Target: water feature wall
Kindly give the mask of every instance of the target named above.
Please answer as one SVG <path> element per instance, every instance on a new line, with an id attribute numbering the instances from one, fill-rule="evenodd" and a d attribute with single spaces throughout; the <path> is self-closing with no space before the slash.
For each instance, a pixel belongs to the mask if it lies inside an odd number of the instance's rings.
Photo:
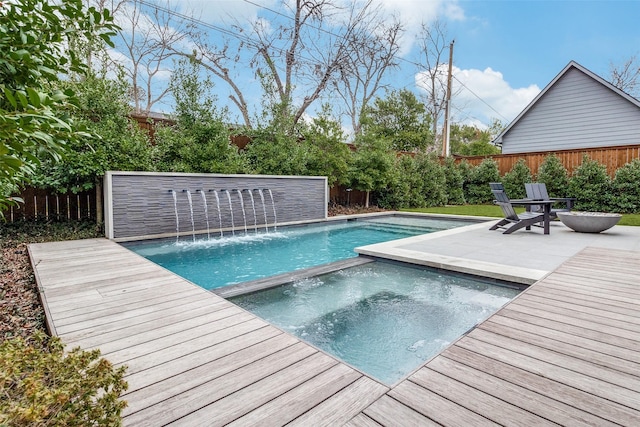
<path id="1" fill-rule="evenodd" d="M 326 177 L 168 173 L 136 172 L 120 172 L 110 171 L 105 174 L 105 233 L 107 238 L 118 241 L 136 240 L 162 237 L 203 235 L 212 238 L 220 235 L 221 231 L 228 233 L 244 233 L 274 230 L 278 225 L 327 219 L 328 190 Z"/>

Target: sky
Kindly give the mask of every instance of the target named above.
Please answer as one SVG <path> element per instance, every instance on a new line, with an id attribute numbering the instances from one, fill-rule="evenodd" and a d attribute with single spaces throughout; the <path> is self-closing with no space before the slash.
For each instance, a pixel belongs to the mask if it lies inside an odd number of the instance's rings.
<path id="1" fill-rule="evenodd" d="M 636 54 L 640 60 L 640 0 L 372 0 L 380 3 L 387 12 L 396 14 L 404 24 L 407 31 L 402 43 L 403 58 L 400 69 L 393 72 L 392 86 L 399 89 L 409 89 L 420 95 L 420 90 L 416 83 L 420 72 L 415 63 L 418 55 L 415 37 L 422 23 L 433 23 L 436 19 L 446 24 L 448 38 L 455 41 L 453 56 L 454 81 L 452 121 L 485 127 L 495 118 L 507 124 L 514 119 L 555 76 L 572 60 L 608 80 L 611 64 L 618 66 Z M 282 1 L 272 0 L 169 0 L 171 5 L 186 14 L 193 12 L 203 21 L 218 26 L 233 19 L 239 22 L 261 19 L 268 21 L 275 16 L 272 11 L 282 6 Z M 217 37 L 216 31 L 211 30 L 212 41 Z"/>

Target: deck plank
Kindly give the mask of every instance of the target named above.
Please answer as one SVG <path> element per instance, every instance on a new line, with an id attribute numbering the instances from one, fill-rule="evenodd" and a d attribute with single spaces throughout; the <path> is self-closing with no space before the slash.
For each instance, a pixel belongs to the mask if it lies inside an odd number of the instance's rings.
<path id="1" fill-rule="evenodd" d="M 378 399 L 363 412 L 369 419 L 380 425 L 392 427 L 401 425 L 412 426 L 439 426 L 439 424 L 404 404 L 386 394 Z"/>
<path id="2" fill-rule="evenodd" d="M 105 239 L 86 240 L 29 245 L 29 251 L 50 329 L 69 345 L 100 349 L 116 365 L 128 365 L 126 377 L 131 387 L 122 397 L 130 403 L 124 412 L 123 425 L 223 425 L 228 424 L 348 426 L 461 425 L 542 425 L 547 424 L 640 425 L 640 285 L 636 279 L 640 264 L 640 253 L 588 247 L 545 277 L 394 387 L 387 387 L 232 304 Z"/>
<path id="3" fill-rule="evenodd" d="M 320 427 L 324 426 L 328 427 L 345 424 L 387 392 L 389 388 L 367 377 L 361 377 L 348 386 L 336 393 L 331 397 L 318 404 L 303 415 L 292 421 L 288 426 L 297 426 L 301 427 L 312 426 Z"/>

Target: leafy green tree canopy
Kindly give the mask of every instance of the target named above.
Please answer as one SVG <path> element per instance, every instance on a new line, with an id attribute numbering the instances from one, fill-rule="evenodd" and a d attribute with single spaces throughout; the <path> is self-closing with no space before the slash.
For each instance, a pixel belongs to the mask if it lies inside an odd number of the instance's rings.
<path id="1" fill-rule="evenodd" d="M 317 176 L 327 176 L 329 186 L 336 184 L 344 184 L 348 182 L 348 171 L 351 154 L 349 147 L 344 143 L 346 137 L 340 123 L 331 117 L 331 111 L 329 105 L 324 105 L 321 112 L 303 132 L 304 138 L 304 142 L 307 146 L 309 151 L 309 156 L 307 164 L 308 175 Z"/>
<path id="2" fill-rule="evenodd" d="M 74 104 L 73 93 L 69 90 L 63 90 L 56 84 L 67 76 L 86 74 L 88 67 L 81 52 L 89 46 L 95 47 L 97 39 L 110 44 L 116 28 L 109 11 L 85 8 L 81 0 L 61 0 L 55 3 L 44 0 L 17 0 L 0 3 L 0 90 L 3 95 L 0 99 L 0 190 L 0 208 L 9 202 L 9 192 L 31 175 L 39 161 L 39 157 L 45 154 L 58 159 L 63 154 L 65 145 L 69 141 L 86 135 L 74 122 L 68 112 L 68 107 Z"/>
<path id="3" fill-rule="evenodd" d="M 500 149 L 491 143 L 492 133 L 491 129 L 482 130 L 474 126 L 457 124 L 450 125 L 450 145 L 452 154 L 468 156 L 478 156 L 500 154 Z"/>
<path id="4" fill-rule="evenodd" d="M 128 117 L 131 108 L 128 103 L 129 86 L 122 80 L 110 80 L 103 77 L 89 76 L 79 82 L 65 82 L 65 85 L 77 93 L 77 108 L 70 112 L 74 117 L 75 123 L 82 126 L 90 133 L 91 137 L 68 140 L 66 154 L 59 161 L 43 160 L 32 182 L 41 188 L 50 188 L 60 193 L 70 191 L 75 193 L 101 187 L 102 178 L 107 170 L 151 170 L 150 145 L 147 133 Z"/>
<path id="5" fill-rule="evenodd" d="M 394 166 L 396 157 L 388 142 L 384 139 L 365 134 L 357 138 L 355 142 L 356 150 L 354 154 L 349 174 L 350 178 L 350 186 L 355 189 L 367 192 L 367 199 L 366 204 L 368 207 L 370 191 L 383 190 L 394 179 Z"/>
<path id="6" fill-rule="evenodd" d="M 431 129 L 431 118 L 427 112 L 424 104 L 418 100 L 416 96 L 407 89 L 389 91 L 386 98 L 377 98 L 372 105 L 366 108 L 361 118 L 363 133 L 371 135 L 377 138 L 383 138 L 390 141 L 391 149 L 398 151 L 423 151 L 434 144 L 434 139 Z"/>
<path id="7" fill-rule="evenodd" d="M 162 171 L 214 173 L 244 173 L 247 169 L 245 161 L 234 145 L 230 144 L 231 131 L 226 118 L 226 110 L 216 109 L 216 99 L 211 94 L 212 83 L 209 78 L 202 80 L 199 75 L 197 63 L 182 59 L 173 74 L 170 87 L 176 102 L 175 113 L 176 125 L 159 128 L 156 133 L 156 144 L 152 155 L 157 170 Z"/>

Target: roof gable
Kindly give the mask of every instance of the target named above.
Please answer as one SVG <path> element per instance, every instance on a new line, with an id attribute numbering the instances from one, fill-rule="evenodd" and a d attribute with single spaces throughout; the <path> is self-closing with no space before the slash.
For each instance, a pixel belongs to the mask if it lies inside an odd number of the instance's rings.
<path id="1" fill-rule="evenodd" d="M 626 100 L 638 109 L 638 118 L 640 121 L 640 101 L 619 89 L 599 76 L 580 65 L 572 60 L 526 107 L 493 141 L 499 144 L 504 142 L 503 138 L 518 126 L 522 126 L 528 116 L 532 115 L 535 110 L 542 108 L 546 108 L 545 103 L 550 104 L 553 97 L 558 98 L 562 96 L 559 92 L 572 90 L 570 80 L 581 80 L 583 86 L 590 86 L 593 91 L 585 92 L 576 92 L 576 88 L 572 94 L 572 99 L 575 103 L 576 98 L 581 98 L 578 103 L 585 105 L 604 98 L 608 98 L 609 102 L 615 102 L 619 103 Z M 565 105 L 570 108 L 560 111 L 560 114 L 566 114 L 565 111 L 571 111 L 571 105 Z M 599 99 L 592 99 L 595 95 Z M 558 99 L 553 102 L 558 104 Z"/>

